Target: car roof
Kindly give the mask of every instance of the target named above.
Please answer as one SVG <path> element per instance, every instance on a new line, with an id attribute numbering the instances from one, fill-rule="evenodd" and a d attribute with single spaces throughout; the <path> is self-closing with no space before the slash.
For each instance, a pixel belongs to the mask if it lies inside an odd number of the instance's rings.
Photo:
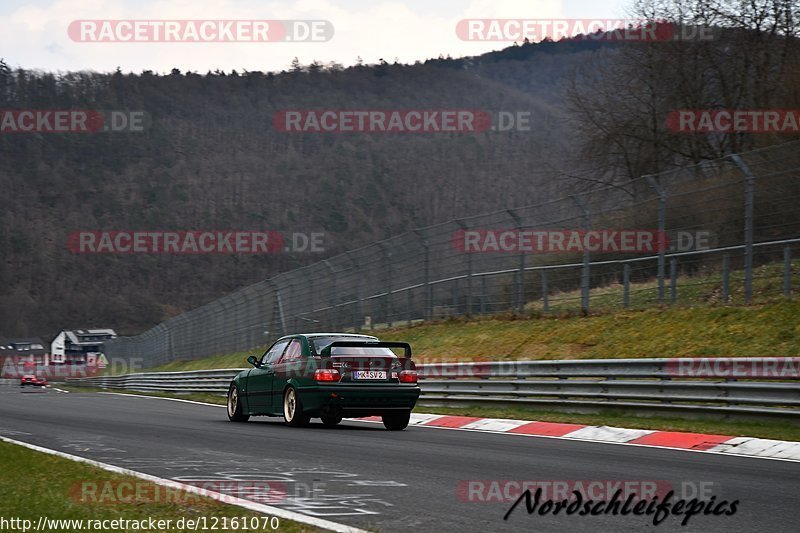
<path id="1" fill-rule="evenodd" d="M 376 340 L 377 337 L 368 335 L 349 333 L 331 332 L 333 333 L 321 333 L 317 332 L 315 333 L 300 333 L 289 335 L 282 337 L 277 340 L 282 340 L 292 338 L 299 336 L 303 336 L 307 338 L 324 337 L 350 337 L 359 339 L 372 340 Z"/>

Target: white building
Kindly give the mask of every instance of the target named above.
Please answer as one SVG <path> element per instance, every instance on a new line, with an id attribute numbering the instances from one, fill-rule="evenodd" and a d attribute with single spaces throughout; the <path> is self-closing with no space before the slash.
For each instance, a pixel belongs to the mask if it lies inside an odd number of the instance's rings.
<path id="1" fill-rule="evenodd" d="M 74 330 L 63 330 L 51 341 L 51 362 L 58 364 L 88 365 L 92 366 L 96 365 L 98 360 L 105 360 L 104 353 L 104 341 L 118 337 L 113 329 L 78 329 Z"/>

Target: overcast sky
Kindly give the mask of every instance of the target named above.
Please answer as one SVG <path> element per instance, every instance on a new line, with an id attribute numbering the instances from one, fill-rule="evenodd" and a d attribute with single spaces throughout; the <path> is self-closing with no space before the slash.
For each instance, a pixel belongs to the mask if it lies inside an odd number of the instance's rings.
<path id="1" fill-rule="evenodd" d="M 455 33 L 456 22 L 466 18 L 565 19 L 624 18 L 628 0 L 290 0 L 277 1 L 257 0 L 0 0 L 0 56 L 13 67 L 33 68 L 54 71 L 81 70 L 110 71 L 120 66 L 123 71 L 139 72 L 146 69 L 166 73 L 174 67 L 203 73 L 213 69 L 277 71 L 286 69 L 295 55 L 302 63 L 334 61 L 351 66 L 359 56 L 368 64 L 381 59 L 406 63 L 449 54 L 453 56 L 475 55 L 505 47 L 511 43 L 462 41 Z M 71 41 L 66 30 L 72 21 L 84 19 L 170 20 L 245 19 L 320 19 L 330 21 L 336 32 L 329 42 L 319 43 L 87 43 Z"/>

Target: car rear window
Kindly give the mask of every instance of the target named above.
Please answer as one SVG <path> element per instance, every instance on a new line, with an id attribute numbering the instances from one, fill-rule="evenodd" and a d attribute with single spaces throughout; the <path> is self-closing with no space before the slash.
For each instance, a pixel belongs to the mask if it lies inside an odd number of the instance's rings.
<path id="1" fill-rule="evenodd" d="M 368 347 L 362 348 L 356 347 L 338 348 L 334 347 L 332 350 L 332 355 L 353 355 L 374 356 L 378 355 L 383 356 L 390 356 L 397 357 L 395 353 L 390 348 L 376 347 Z M 332 343 L 336 341 L 342 341 L 355 342 L 367 340 L 362 337 L 319 337 L 310 339 L 316 354 L 318 354 Z"/>

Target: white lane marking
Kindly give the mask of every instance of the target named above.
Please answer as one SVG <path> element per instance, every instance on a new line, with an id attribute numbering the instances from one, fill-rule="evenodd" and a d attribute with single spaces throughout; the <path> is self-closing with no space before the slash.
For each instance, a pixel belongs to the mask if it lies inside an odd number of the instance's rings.
<path id="1" fill-rule="evenodd" d="M 339 533 L 368 533 L 364 530 L 327 520 L 313 517 L 276 507 L 253 502 L 217 492 L 147 474 L 51 449 L 5 437 L 0 434 L 0 440 L 44 453 L 91 465 L 113 473 L 133 476 L 166 487 L 176 488 L 194 494 L 207 497 L 221 502 L 230 504 L 259 513 L 270 515 L 318 527 Z"/>
<path id="2" fill-rule="evenodd" d="M 114 395 L 138 398 L 147 398 L 152 399 L 173 401 L 193 404 L 216 407 L 220 407 L 224 408 L 227 406 L 220 404 L 215 404 L 190 400 L 175 398 L 156 396 L 152 396 L 141 394 L 135 394 L 111 392 L 99 392 L 96 394 Z"/>
<path id="3" fill-rule="evenodd" d="M 685 452 L 721 455 L 729 457 L 734 457 L 792 462 L 800 462 L 800 456 L 795 458 L 785 457 L 770 457 L 758 455 L 746 455 L 742 453 L 730 453 L 738 443 L 754 439 L 750 437 L 739 437 L 733 438 L 708 450 L 697 450 L 666 446 L 633 443 L 629 442 L 620 442 L 609 440 L 596 440 L 589 438 L 578 438 L 563 436 L 553 436 L 516 433 L 512 433 L 490 429 L 474 429 L 467 427 L 456 428 L 452 427 L 442 427 L 430 425 L 424 425 L 423 422 L 431 421 L 449 415 L 438 415 L 423 413 L 412 413 L 412 419 L 416 416 L 420 421 L 413 425 L 417 427 L 431 429 L 465 431 L 499 434 L 521 437 L 531 437 L 603 444 L 629 446 L 671 450 Z M 109 392 L 98 392 L 102 394 L 168 400 L 215 407 L 226 407 L 221 405 L 174 398 Z M 354 419 L 346 419 L 352 422 L 374 424 L 381 424 L 381 421 Z M 632 431 L 642 431 L 646 435 L 658 430 L 628 430 Z"/>
<path id="4" fill-rule="evenodd" d="M 69 393 L 69 391 L 63 390 L 58 388 L 52 387 L 52 389 L 60 393 Z"/>

